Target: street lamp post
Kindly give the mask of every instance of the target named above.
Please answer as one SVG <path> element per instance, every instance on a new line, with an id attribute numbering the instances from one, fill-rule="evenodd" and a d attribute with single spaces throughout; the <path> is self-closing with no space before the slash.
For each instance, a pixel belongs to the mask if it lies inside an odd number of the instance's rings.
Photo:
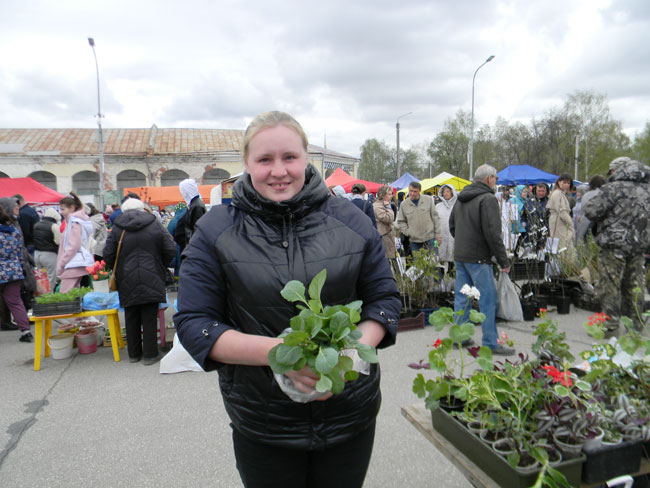
<path id="1" fill-rule="evenodd" d="M 104 210 L 104 160 L 103 135 L 101 120 L 102 117 L 100 101 L 100 83 L 98 65 L 95 49 L 95 43 L 93 38 L 89 37 L 88 40 L 89 44 L 92 48 L 96 66 L 97 82 L 97 91 L 98 113 L 97 113 L 99 152 L 99 167 L 100 173 L 99 177 L 100 181 L 99 190 L 99 202 L 101 211 Z"/>
<path id="2" fill-rule="evenodd" d="M 400 149 L 399 136 L 400 126 L 399 121 L 400 119 L 409 115 L 414 112 L 409 112 L 402 115 L 397 118 L 396 127 L 396 152 L 397 174 L 397 179 L 399 179 L 401 175 L 400 160 Z"/>
<path id="3" fill-rule="evenodd" d="M 472 97 L 471 120 L 471 136 L 470 147 L 469 154 L 470 152 L 469 163 L 470 164 L 469 171 L 469 178 L 470 182 L 473 178 L 473 160 L 474 138 L 474 85 L 476 76 L 478 72 L 484 65 L 493 60 L 495 56 L 492 55 L 487 58 L 487 60 L 477 68 L 473 76 L 472 87 Z"/>

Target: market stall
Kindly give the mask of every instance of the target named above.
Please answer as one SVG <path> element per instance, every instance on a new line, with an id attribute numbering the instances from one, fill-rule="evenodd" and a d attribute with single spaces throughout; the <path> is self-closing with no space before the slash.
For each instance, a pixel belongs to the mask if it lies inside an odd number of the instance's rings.
<path id="1" fill-rule="evenodd" d="M 29 177 L 23 178 L 0 178 L 0 198 L 5 197 L 12 197 L 13 195 L 20 194 L 25 198 L 26 203 L 33 205 L 52 204 L 57 204 L 65 195 L 57 192 Z"/>

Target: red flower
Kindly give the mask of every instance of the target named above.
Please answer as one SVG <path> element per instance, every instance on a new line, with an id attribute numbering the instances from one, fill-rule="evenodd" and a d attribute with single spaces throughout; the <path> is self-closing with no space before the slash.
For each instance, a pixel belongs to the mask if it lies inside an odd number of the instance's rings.
<path id="1" fill-rule="evenodd" d="M 438 348 L 442 343 L 442 340 L 441 339 L 437 339 L 434 343 L 433 346 L 434 348 Z"/>
<path id="2" fill-rule="evenodd" d="M 569 372 L 565 371 L 563 372 L 552 366 L 548 365 L 544 365 L 543 367 L 547 372 L 547 373 L 552 379 L 554 383 L 561 383 L 563 386 L 568 387 L 572 386 L 572 381 L 569 376 Z"/>

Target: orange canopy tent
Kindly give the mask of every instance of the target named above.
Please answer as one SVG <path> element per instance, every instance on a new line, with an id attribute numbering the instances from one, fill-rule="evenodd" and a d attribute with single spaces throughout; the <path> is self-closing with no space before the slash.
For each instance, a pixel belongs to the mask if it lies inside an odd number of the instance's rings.
<path id="1" fill-rule="evenodd" d="M 325 181 L 327 187 L 341 185 L 346 192 L 350 192 L 352 187 L 356 183 L 362 183 L 366 188 L 367 192 L 376 194 L 379 188 L 384 185 L 355 178 L 350 175 L 340 168 L 337 168 Z"/>
<path id="2" fill-rule="evenodd" d="M 129 192 L 137 194 L 143 202 L 163 208 L 169 206 L 177 204 L 184 201 L 178 185 L 163 187 L 155 187 L 149 186 L 124 188 L 124 196 Z M 198 187 L 202 199 L 204 203 L 209 203 L 211 190 L 217 185 L 201 185 Z"/>
<path id="3" fill-rule="evenodd" d="M 16 194 L 20 194 L 24 197 L 26 202 L 30 204 L 57 204 L 65 195 L 57 192 L 29 177 L 23 178 L 0 178 L 0 197 L 11 197 Z"/>

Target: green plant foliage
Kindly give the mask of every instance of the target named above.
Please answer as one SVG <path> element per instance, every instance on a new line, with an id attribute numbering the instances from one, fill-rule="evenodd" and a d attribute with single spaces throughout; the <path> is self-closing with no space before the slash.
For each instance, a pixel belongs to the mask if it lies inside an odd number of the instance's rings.
<path id="1" fill-rule="evenodd" d="M 305 286 L 298 281 L 289 281 L 281 291 L 281 296 L 301 310 L 299 314 L 291 318 L 290 323 L 291 331 L 283 338 L 283 342 L 270 350 L 268 357 L 271 369 L 278 374 L 284 374 L 292 370 L 299 370 L 307 366 L 320 377 L 316 385 L 316 391 L 338 394 L 344 390 L 345 381 L 352 381 L 358 378 L 358 372 L 353 370 L 354 362 L 350 357 L 344 355 L 345 351 L 356 350 L 360 358 L 370 363 L 378 363 L 378 357 L 375 348 L 358 342 L 362 335 L 356 325 L 360 320 L 362 301 L 355 301 L 346 305 L 322 306 L 321 293 L 326 280 L 326 270 L 324 269 L 313 278 L 308 288 L 309 300 L 305 295 Z"/>
<path id="2" fill-rule="evenodd" d="M 35 301 L 39 304 L 59 303 L 74 301 L 78 297 L 82 297 L 86 294 L 90 292 L 95 291 L 90 287 L 84 287 L 82 288 L 72 288 L 69 292 L 65 293 L 53 293 L 37 296 Z"/>

